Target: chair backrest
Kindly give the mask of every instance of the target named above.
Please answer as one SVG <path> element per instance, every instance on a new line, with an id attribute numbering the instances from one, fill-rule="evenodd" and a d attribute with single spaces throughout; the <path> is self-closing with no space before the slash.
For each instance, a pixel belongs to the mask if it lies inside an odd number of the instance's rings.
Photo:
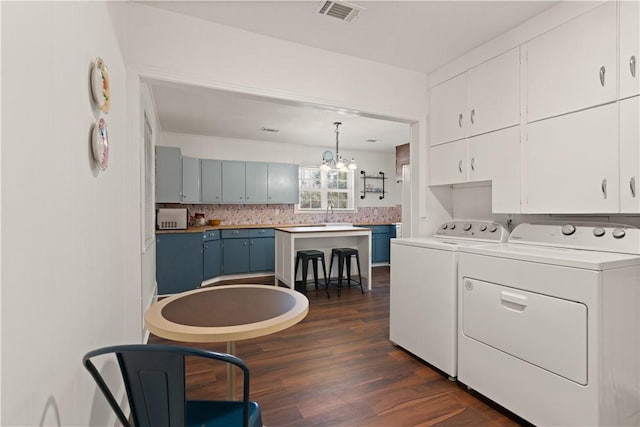
<path id="1" fill-rule="evenodd" d="M 120 421 L 126 427 L 132 427 L 101 375 L 91 360 L 98 355 L 114 354 L 118 361 L 132 414 L 133 424 L 137 427 L 176 426 L 182 427 L 185 423 L 185 355 L 224 361 L 240 367 L 243 373 L 243 425 L 247 426 L 249 418 L 249 369 L 242 360 L 230 354 L 218 353 L 190 347 L 144 344 L 103 347 L 87 353 L 83 358 L 83 363 L 96 382 Z"/>

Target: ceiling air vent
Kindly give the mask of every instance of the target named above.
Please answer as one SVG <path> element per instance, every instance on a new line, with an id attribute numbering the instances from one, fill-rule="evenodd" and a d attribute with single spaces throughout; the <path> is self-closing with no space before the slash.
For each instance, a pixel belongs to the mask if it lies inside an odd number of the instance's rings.
<path id="1" fill-rule="evenodd" d="M 352 20 L 357 17 L 360 12 L 363 8 L 346 2 L 340 1 L 323 1 L 318 11 L 320 14 L 333 17 L 347 22 Z"/>
<path id="2" fill-rule="evenodd" d="M 262 127 L 260 130 L 260 131 L 272 133 L 276 133 L 279 132 L 279 129 L 273 128 Z"/>

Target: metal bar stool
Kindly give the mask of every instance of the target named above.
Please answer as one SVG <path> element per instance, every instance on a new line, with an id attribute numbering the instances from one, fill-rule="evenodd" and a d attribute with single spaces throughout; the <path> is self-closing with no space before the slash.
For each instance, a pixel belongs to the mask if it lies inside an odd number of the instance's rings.
<path id="1" fill-rule="evenodd" d="M 350 287 L 351 281 L 356 282 L 356 281 L 351 278 L 351 257 L 354 256 L 355 258 L 358 271 L 359 285 L 363 294 L 364 292 L 362 282 L 358 250 L 353 248 L 333 248 L 331 254 L 330 268 L 329 270 L 331 275 L 334 257 L 338 256 L 338 297 L 340 295 L 342 284 L 344 268 L 344 264 L 346 264 L 346 270 L 347 276 L 346 278 L 348 286 Z"/>
<path id="2" fill-rule="evenodd" d="M 296 260 L 294 276 L 294 282 L 297 275 L 299 263 L 302 262 L 302 273 L 301 280 L 295 284 L 300 283 L 300 286 L 304 293 L 306 293 L 306 285 L 308 270 L 308 264 L 311 260 L 313 269 L 315 289 L 318 290 L 319 281 L 318 274 L 318 260 L 321 260 L 326 290 L 328 298 L 331 298 L 328 290 L 329 286 L 329 283 L 326 271 L 324 252 L 317 250 L 299 250 L 296 254 Z"/>

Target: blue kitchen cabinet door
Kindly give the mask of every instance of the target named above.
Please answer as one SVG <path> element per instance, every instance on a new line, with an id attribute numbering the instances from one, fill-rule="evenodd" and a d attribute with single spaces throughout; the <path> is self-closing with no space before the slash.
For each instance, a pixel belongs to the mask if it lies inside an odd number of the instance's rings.
<path id="1" fill-rule="evenodd" d="M 178 203 L 182 202 L 182 169 L 181 152 L 180 148 L 172 147 L 156 146 L 155 152 L 156 154 L 156 203 Z"/>
<path id="2" fill-rule="evenodd" d="M 384 225 L 382 226 L 375 226 L 371 227 L 372 231 L 372 263 L 389 263 L 390 259 L 390 240 L 392 232 L 391 230 L 392 226 Z"/>
<path id="3" fill-rule="evenodd" d="M 243 238 L 238 238 L 236 239 L 224 239 L 222 251 L 223 253 L 223 262 L 222 273 L 226 275 L 247 273 L 249 270 L 249 262 L 250 252 L 249 239 Z"/>
<path id="4" fill-rule="evenodd" d="M 297 204 L 299 201 L 299 166 L 296 164 L 274 163 L 268 163 L 268 203 L 275 204 Z"/>
<path id="5" fill-rule="evenodd" d="M 220 230 L 209 230 L 202 233 L 203 243 L 203 280 L 208 280 L 217 277 L 221 275 L 222 261 L 222 248 L 220 239 L 221 235 Z"/>
<path id="6" fill-rule="evenodd" d="M 200 201 L 201 182 L 200 163 L 200 159 L 187 157 L 182 157 L 182 203 L 199 203 Z"/>
<path id="7" fill-rule="evenodd" d="M 263 237 L 261 238 L 254 238 L 250 239 L 250 253 L 249 257 L 250 261 L 250 272 L 274 271 L 275 265 L 275 241 L 274 237 Z"/>
<path id="8" fill-rule="evenodd" d="M 222 202 L 232 204 L 245 204 L 245 162 L 237 161 L 222 161 Z"/>
<path id="9" fill-rule="evenodd" d="M 204 203 L 213 203 L 217 204 L 222 203 L 222 162 L 219 160 L 201 159 L 201 201 Z"/>
<path id="10" fill-rule="evenodd" d="M 203 280 L 208 280 L 217 277 L 221 275 L 222 261 L 222 248 L 220 239 L 213 241 L 209 241 L 203 242 Z"/>
<path id="11" fill-rule="evenodd" d="M 201 285 L 203 277 L 202 234 L 198 233 L 174 233 L 172 234 L 157 234 L 156 239 L 156 279 L 158 286 L 158 294 L 163 295 L 176 293 L 195 289 Z"/>
<path id="12" fill-rule="evenodd" d="M 268 195 L 267 187 L 268 181 L 268 164 L 263 162 L 245 162 L 245 203 L 250 204 L 266 204 Z"/>

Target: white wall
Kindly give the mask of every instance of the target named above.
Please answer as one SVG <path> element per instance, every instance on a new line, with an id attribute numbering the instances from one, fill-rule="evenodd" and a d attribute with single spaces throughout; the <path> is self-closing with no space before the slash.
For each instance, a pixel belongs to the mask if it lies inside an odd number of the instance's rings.
<path id="1" fill-rule="evenodd" d="M 427 181 L 426 158 L 423 153 L 426 146 L 427 77 L 420 73 L 255 34 L 135 3 L 130 5 L 129 15 L 131 38 L 128 48 L 128 64 L 131 70 L 144 77 L 229 90 L 355 110 L 376 116 L 412 121 L 418 124 L 412 127 L 412 181 L 414 188 L 412 220 L 417 221 L 418 216 L 428 216 L 430 211 L 442 211 L 438 201 L 424 185 Z"/>
<path id="2" fill-rule="evenodd" d="M 81 362 L 84 353 L 99 346 L 140 341 L 140 243 L 138 187 L 140 158 L 137 144 L 128 138 L 125 65 L 118 41 L 113 16 L 124 3 L 82 2 L 2 2 L 2 204 L 2 378 L 2 426 L 63 425 L 103 425 L 114 419 Z M 109 68 L 111 80 L 111 111 L 105 116 L 110 138 L 110 166 L 106 172 L 98 172 L 93 162 L 90 147 L 90 132 L 99 115 L 92 102 L 89 86 L 90 66 L 97 56 L 102 57 Z"/>
<path id="3" fill-rule="evenodd" d="M 322 154 L 327 148 L 307 145 L 279 143 L 190 135 L 161 132 L 159 145 L 180 147 L 183 155 L 198 158 L 206 158 L 224 160 L 260 161 L 273 162 L 296 163 L 302 166 L 318 166 L 321 161 Z M 355 157 L 358 167 L 356 175 L 356 188 L 361 189 L 362 180 L 359 171 L 364 170 L 370 175 L 375 175 L 379 171 L 383 171 L 389 178 L 384 182 L 390 193 L 381 201 L 376 194 L 368 194 L 362 201 L 358 196 L 356 202 L 358 207 L 374 207 L 395 206 L 401 204 L 401 186 L 395 182 L 395 153 L 357 151 L 353 150 L 341 152 L 347 158 Z"/>

